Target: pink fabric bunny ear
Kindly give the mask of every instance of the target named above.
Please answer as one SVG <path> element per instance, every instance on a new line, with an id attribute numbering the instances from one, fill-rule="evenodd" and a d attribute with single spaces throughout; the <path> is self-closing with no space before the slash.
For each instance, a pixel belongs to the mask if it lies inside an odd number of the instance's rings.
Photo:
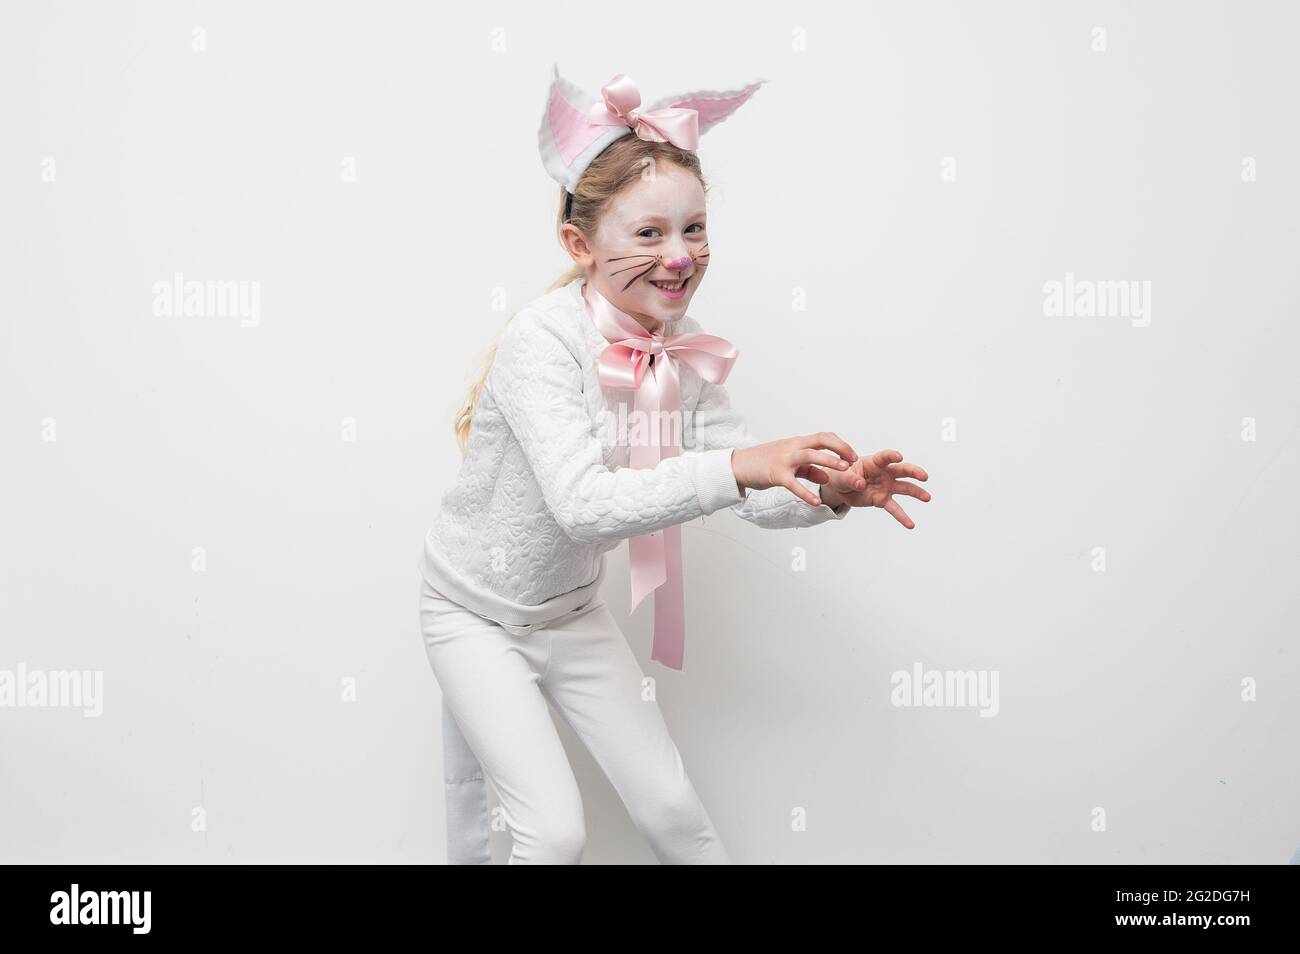
<path id="1" fill-rule="evenodd" d="M 539 148 L 547 173 L 572 193 L 580 177 L 592 160 L 616 139 L 631 134 L 658 141 L 670 140 L 689 148 L 682 136 L 698 126 L 698 135 L 729 117 L 767 81 L 760 79 L 735 91 L 699 91 L 669 97 L 643 110 L 635 106 L 640 100 L 639 92 L 628 77 L 618 73 L 603 89 L 599 98 L 562 78 L 555 64 L 539 134 Z M 684 118 L 698 121 L 684 123 Z"/>
<path id="2" fill-rule="evenodd" d="M 557 63 L 553 68 L 553 77 L 547 96 L 543 118 L 539 132 L 539 148 L 547 173 L 572 193 L 581 174 L 595 157 L 614 140 L 632 132 L 629 126 L 604 125 L 593 123 L 590 118 L 591 107 L 598 102 L 598 98 L 567 81 L 560 75 Z"/>
<path id="3" fill-rule="evenodd" d="M 698 126 L 701 134 L 726 119 L 739 109 L 767 80 L 759 79 L 737 90 L 727 91 L 699 91 L 664 99 L 649 107 L 653 110 L 665 108 L 687 108 L 696 110 L 699 115 Z"/>

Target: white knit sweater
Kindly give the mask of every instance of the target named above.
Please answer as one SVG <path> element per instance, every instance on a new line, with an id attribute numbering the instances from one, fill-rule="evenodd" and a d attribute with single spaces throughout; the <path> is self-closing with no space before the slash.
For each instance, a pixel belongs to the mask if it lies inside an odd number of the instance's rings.
<path id="1" fill-rule="evenodd" d="M 626 401 L 625 416 L 631 416 L 631 391 L 605 388 L 597 378 L 597 359 L 607 343 L 593 323 L 581 294 L 582 277 L 527 304 L 508 321 L 473 416 L 467 452 L 453 487 L 444 494 L 418 562 L 424 579 L 436 590 L 487 617 L 518 626 L 543 622 L 593 599 L 605 574 L 604 554 L 624 539 L 705 516 L 725 507 L 758 526 L 776 529 L 808 527 L 844 517 L 851 507 L 811 506 L 782 486 L 758 491 L 737 488 L 731 462 L 732 449 L 757 444 L 723 387 L 704 380 L 684 362 L 678 361 L 683 412 L 680 455 L 663 459 L 655 468 L 630 469 L 630 446 L 618 434 L 619 405 Z M 687 316 L 663 326 L 666 335 L 703 330 L 694 318 Z"/>

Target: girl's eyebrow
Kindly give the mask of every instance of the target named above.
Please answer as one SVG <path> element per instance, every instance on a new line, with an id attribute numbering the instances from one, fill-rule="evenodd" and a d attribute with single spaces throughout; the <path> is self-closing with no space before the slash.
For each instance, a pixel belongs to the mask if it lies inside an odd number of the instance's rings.
<path id="1" fill-rule="evenodd" d="M 666 224 L 669 219 L 657 214 L 652 213 L 641 216 L 634 221 L 634 225 L 640 226 L 644 223 Z M 705 209 L 700 209 L 691 213 L 688 217 L 693 220 L 705 217 Z"/>

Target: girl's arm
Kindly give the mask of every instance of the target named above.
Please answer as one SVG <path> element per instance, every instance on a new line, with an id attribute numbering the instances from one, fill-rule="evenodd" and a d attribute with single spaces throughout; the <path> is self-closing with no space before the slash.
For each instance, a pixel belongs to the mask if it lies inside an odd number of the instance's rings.
<path id="1" fill-rule="evenodd" d="M 714 454 L 719 447 L 737 448 L 753 446 L 761 442 L 748 431 L 743 416 L 732 407 L 725 387 L 701 378 L 701 391 L 695 411 L 684 423 L 684 456 Z M 744 499 L 729 507 L 743 519 L 767 529 L 784 529 L 808 527 L 829 521 L 843 519 L 852 508 L 845 502 L 832 508 L 825 503 L 817 506 L 810 505 L 785 488 L 779 486 L 760 490 L 745 489 Z M 820 497 L 824 486 L 808 480 L 797 478 Z M 700 329 L 696 322 L 692 332 Z"/>
<path id="2" fill-rule="evenodd" d="M 731 465 L 732 447 L 719 445 L 703 453 L 666 458 L 653 468 L 609 470 L 603 463 L 602 443 L 593 432 L 583 393 L 583 372 L 578 360 L 543 313 L 525 309 L 509 320 L 484 388 L 508 424 L 522 448 L 555 520 L 570 538 L 583 543 L 623 539 L 680 524 L 744 501 Z"/>

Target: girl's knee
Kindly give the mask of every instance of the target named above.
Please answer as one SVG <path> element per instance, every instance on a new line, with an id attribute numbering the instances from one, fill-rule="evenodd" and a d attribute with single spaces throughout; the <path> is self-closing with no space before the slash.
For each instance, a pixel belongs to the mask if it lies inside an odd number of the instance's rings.
<path id="1" fill-rule="evenodd" d="M 657 787 L 648 797 L 639 800 L 636 821 L 646 835 L 667 837 L 697 834 L 710 828 L 709 818 L 699 797 L 690 781 L 683 777 L 669 784 Z"/>
<path id="2" fill-rule="evenodd" d="M 638 803 L 637 825 L 660 861 L 667 864 L 729 864 L 729 857 L 702 803 L 690 782 L 685 780 L 657 792 L 657 797 Z"/>
<path id="3" fill-rule="evenodd" d="M 580 807 L 575 810 L 549 811 L 513 830 L 514 846 L 511 856 L 511 863 L 547 864 L 578 864 L 585 849 L 587 835 L 582 811 Z"/>

